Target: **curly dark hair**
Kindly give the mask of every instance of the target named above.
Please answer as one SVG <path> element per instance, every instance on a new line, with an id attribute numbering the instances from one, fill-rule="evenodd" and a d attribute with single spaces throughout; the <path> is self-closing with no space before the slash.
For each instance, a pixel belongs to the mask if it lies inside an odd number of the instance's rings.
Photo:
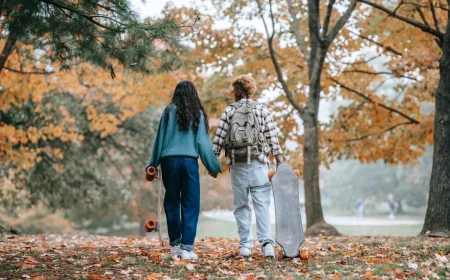
<path id="1" fill-rule="evenodd" d="M 178 83 L 175 89 L 173 97 L 170 104 L 166 109 L 164 114 L 167 115 L 168 111 L 167 109 L 172 105 L 176 105 L 176 113 L 178 126 L 182 130 L 188 131 L 192 122 L 194 132 L 197 133 L 198 132 L 199 124 L 201 113 L 203 113 L 205 120 L 205 124 L 207 132 L 209 131 L 209 126 L 208 117 L 202 105 L 196 89 L 193 83 L 190 81 L 185 80 Z M 167 124 L 168 119 L 166 116 L 166 124 Z"/>

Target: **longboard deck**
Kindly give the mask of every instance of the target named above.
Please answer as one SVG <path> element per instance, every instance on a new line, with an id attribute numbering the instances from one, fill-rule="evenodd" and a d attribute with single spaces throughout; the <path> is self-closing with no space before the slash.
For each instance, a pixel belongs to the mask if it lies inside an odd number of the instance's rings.
<path id="1" fill-rule="evenodd" d="M 299 256 L 299 247 L 304 242 L 305 238 L 302 225 L 299 196 L 299 184 L 297 175 L 293 172 L 291 167 L 287 163 L 283 163 L 278 166 L 277 171 L 272 177 L 272 181 L 274 198 L 276 217 L 276 241 L 283 249 L 285 253 L 285 257 L 293 258 Z"/>

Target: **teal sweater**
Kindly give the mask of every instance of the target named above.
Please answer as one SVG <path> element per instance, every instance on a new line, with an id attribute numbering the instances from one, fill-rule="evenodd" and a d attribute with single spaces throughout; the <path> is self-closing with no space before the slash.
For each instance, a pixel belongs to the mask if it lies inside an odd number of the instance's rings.
<path id="1" fill-rule="evenodd" d="M 213 151 L 211 142 L 205 124 L 205 118 L 202 112 L 199 121 L 198 133 L 195 133 L 192 128 L 192 122 L 189 131 L 180 130 L 177 122 L 176 113 L 176 106 L 172 104 L 167 107 L 168 114 L 163 113 L 160 121 L 149 164 L 145 166 L 145 171 L 150 165 L 155 167 L 159 166 L 161 158 L 171 156 L 187 156 L 196 158 L 200 157 L 203 164 L 210 173 L 217 173 L 221 172 L 221 167 Z M 166 124 L 166 117 L 168 118 L 167 125 Z"/>

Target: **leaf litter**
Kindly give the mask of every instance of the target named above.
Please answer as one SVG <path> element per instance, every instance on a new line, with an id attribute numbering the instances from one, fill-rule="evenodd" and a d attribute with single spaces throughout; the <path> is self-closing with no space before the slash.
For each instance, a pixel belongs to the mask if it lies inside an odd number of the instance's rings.
<path id="1" fill-rule="evenodd" d="M 84 235 L 56 235 L 52 234 L 42 235 L 16 236 L 2 234 L 0 238 L 0 280 L 7 279 L 142 279 L 146 280 L 161 279 L 271 279 L 275 278 L 290 279 L 312 278 L 319 279 L 450 279 L 450 241 L 445 239 L 414 237 L 323 237 L 307 238 L 301 248 L 299 258 L 290 259 L 284 258 L 280 247 L 276 246 L 276 259 L 264 259 L 260 252 L 258 246 L 254 246 L 252 257 L 240 257 L 238 251 L 238 240 L 229 238 L 204 238 L 196 241 L 195 252 L 199 255 L 199 260 L 184 260 L 170 255 L 170 249 L 160 247 L 157 238 L 136 238 Z"/>

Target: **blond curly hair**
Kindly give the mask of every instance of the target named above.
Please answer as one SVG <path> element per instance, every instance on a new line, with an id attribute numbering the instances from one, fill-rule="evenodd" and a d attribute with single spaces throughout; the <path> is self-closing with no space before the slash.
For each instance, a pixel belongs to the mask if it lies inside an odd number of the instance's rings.
<path id="1" fill-rule="evenodd" d="M 256 86 L 256 82 L 254 78 L 253 78 L 248 74 L 244 74 L 236 77 L 232 80 L 231 85 L 232 86 L 234 87 L 237 83 L 238 84 L 243 88 L 245 92 L 249 97 L 253 95 L 256 91 L 257 87 Z"/>

